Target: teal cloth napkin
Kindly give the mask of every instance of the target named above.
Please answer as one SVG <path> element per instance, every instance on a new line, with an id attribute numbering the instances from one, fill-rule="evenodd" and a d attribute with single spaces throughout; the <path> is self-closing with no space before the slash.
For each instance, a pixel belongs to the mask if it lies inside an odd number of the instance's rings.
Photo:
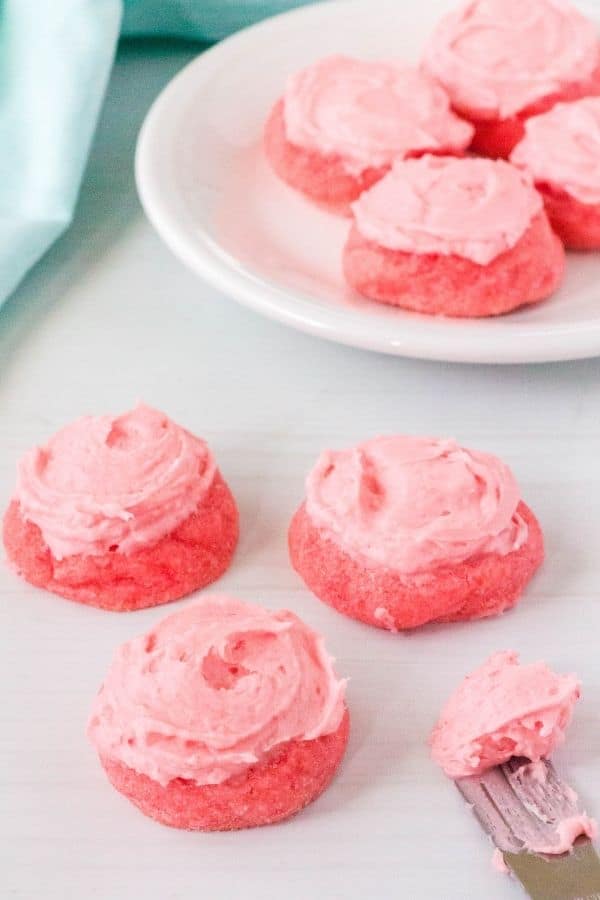
<path id="1" fill-rule="evenodd" d="M 213 42 L 259 19 L 302 4 L 305 0 L 123 0 L 5 0 L 0 5 L 0 304 L 10 294 L 28 270 L 71 223 L 74 207 L 120 33 L 127 35 L 165 35 Z"/>

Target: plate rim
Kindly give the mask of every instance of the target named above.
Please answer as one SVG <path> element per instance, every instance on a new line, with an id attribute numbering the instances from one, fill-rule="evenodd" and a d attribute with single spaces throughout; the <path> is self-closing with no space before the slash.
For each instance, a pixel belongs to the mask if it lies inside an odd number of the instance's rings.
<path id="1" fill-rule="evenodd" d="M 198 243 L 201 232 L 192 240 L 189 231 L 169 202 L 169 198 L 161 188 L 161 141 L 170 130 L 162 126 L 173 108 L 208 76 L 212 67 L 255 35 L 286 27 L 293 19 L 317 19 L 334 14 L 341 7 L 364 7 L 372 13 L 373 0 L 328 0 L 284 12 L 243 29 L 202 52 L 181 69 L 158 94 L 147 113 L 137 138 L 134 169 L 138 195 L 146 216 L 160 237 L 177 258 L 204 280 L 232 299 L 282 324 L 336 343 L 391 355 L 447 362 L 488 364 L 546 363 L 600 357 L 600 320 L 585 320 L 545 333 L 547 326 L 539 324 L 537 336 L 530 325 L 525 332 L 515 328 L 506 334 L 504 344 L 500 344 L 498 335 L 485 334 L 485 319 L 452 321 L 453 330 L 435 336 L 427 329 L 407 329 L 407 334 L 389 332 L 389 320 L 380 320 L 379 329 L 364 330 L 364 312 L 319 308 L 315 302 L 288 289 L 266 281 L 234 266 L 228 252 L 219 253 L 206 235 L 201 252 Z M 429 324 L 424 317 L 416 316 L 414 321 L 443 327 L 443 317 L 432 317 Z M 395 6 L 395 0 L 375 0 L 381 6 Z M 402 319 L 405 326 L 411 319 Z"/>

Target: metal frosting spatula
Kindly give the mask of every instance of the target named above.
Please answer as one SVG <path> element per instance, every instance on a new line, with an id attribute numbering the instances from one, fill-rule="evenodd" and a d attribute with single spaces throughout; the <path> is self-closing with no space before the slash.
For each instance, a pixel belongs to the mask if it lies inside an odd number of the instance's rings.
<path id="1" fill-rule="evenodd" d="M 576 793 L 560 779 L 549 761 L 533 763 L 526 759 L 514 757 L 505 764 L 492 768 L 481 775 L 456 779 L 457 786 L 502 855 L 505 863 L 520 881 L 532 900 L 600 900 L 600 861 L 589 837 L 578 837 L 571 852 L 552 855 L 541 850 L 560 847 L 561 839 L 585 815 L 579 807 Z"/>

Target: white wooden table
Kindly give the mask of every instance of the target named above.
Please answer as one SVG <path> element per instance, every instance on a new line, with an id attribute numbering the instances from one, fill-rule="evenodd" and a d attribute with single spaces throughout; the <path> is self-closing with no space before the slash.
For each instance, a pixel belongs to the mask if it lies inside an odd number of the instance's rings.
<path id="1" fill-rule="evenodd" d="M 240 504 L 242 537 L 235 562 L 217 588 L 272 606 L 291 607 L 326 635 L 342 673 L 348 676 L 353 729 L 347 760 L 332 788 L 300 817 L 275 827 L 234 834 L 200 835 L 168 830 L 146 819 L 110 788 L 84 735 L 87 712 L 116 644 L 149 627 L 166 609 L 119 615 L 81 607 L 28 587 L 3 568 L 0 574 L 2 690 L 0 896 L 26 900 L 78 898 L 165 900 L 206 897 L 216 900 L 348 900 L 413 898 L 455 900 L 519 898 L 519 888 L 490 868 L 491 849 L 453 787 L 430 762 L 425 740 L 443 701 L 462 676 L 494 650 L 515 647 L 526 660 L 544 658 L 559 670 L 578 670 L 585 687 L 566 746 L 557 756 L 593 812 L 600 816 L 599 542 L 600 538 L 600 360 L 552 366 L 503 368 L 440 365 L 383 357 L 320 342 L 261 319 L 200 284 L 163 247 L 144 220 L 135 197 L 131 164 L 135 133 L 154 94 L 194 51 L 174 46 L 121 50 L 74 227 L 0 313 L 0 501 L 9 501 L 17 456 L 78 414 L 126 410 L 140 397 L 209 440 Z M 347 621 L 311 596 L 288 566 L 285 526 L 303 493 L 303 477 L 322 447 L 346 445 L 375 434 L 393 431 L 456 436 L 461 442 L 497 453 L 511 465 L 546 532 L 548 559 L 518 608 L 503 618 L 394 636 Z"/>

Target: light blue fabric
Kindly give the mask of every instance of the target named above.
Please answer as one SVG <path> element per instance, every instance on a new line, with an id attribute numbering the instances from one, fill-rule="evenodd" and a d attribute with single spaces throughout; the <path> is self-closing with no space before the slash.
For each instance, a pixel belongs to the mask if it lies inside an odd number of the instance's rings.
<path id="1" fill-rule="evenodd" d="M 124 0 L 117 0 L 0 0 L 0 305 L 24 275 L 70 223 L 90 145 L 108 79 L 121 27 L 124 35 L 167 35 L 212 42 L 261 18 L 302 4 L 303 0 L 149 0 Z"/>
<path id="2" fill-rule="evenodd" d="M 245 27 L 261 19 L 307 3 L 307 0 L 125 0 L 125 8 L 123 26 L 123 35 L 166 35 L 211 41 L 222 39 L 240 28 Z"/>

